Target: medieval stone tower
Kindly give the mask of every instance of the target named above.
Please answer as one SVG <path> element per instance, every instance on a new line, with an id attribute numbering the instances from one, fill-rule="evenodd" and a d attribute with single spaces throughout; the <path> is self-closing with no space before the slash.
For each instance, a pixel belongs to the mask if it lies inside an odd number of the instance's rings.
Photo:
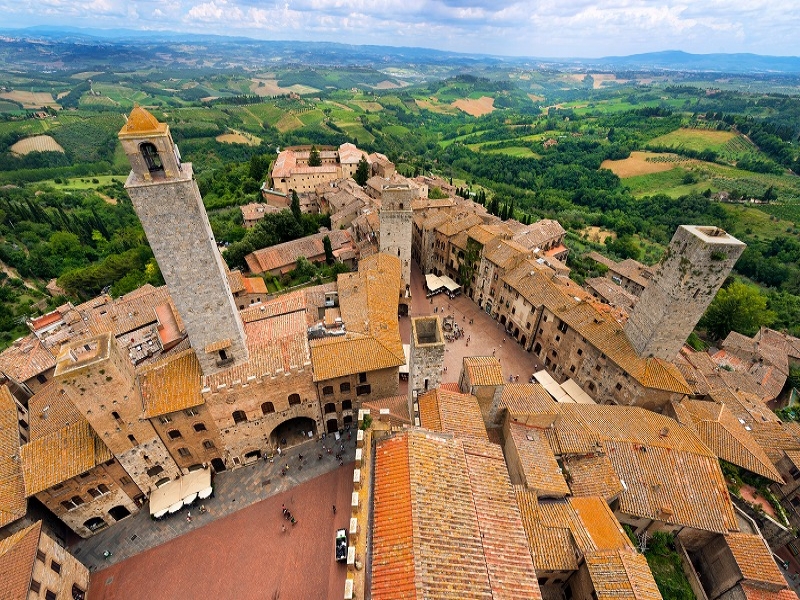
<path id="1" fill-rule="evenodd" d="M 408 298 L 410 293 L 412 230 L 412 219 L 413 215 L 411 203 L 416 196 L 416 190 L 407 184 L 386 185 L 382 190 L 381 207 L 379 211 L 380 223 L 380 252 L 384 252 L 398 257 L 401 262 L 402 287 L 405 291 L 404 297 Z"/>
<path id="2" fill-rule="evenodd" d="M 231 293 L 222 259 L 216 245 L 190 163 L 182 163 L 177 148 L 172 139 L 167 125 L 159 122 L 147 111 L 137 106 L 131 112 L 126 124 L 118 135 L 132 168 L 125 185 L 139 218 L 205 375 L 211 374 L 248 360 L 243 326 Z"/>
<path id="3" fill-rule="evenodd" d="M 418 424 L 418 410 L 416 406 L 418 395 L 440 386 L 445 350 L 445 346 L 440 317 L 417 317 L 411 319 L 411 325 L 408 392 L 409 396 L 409 413 L 414 423 Z"/>
<path id="4" fill-rule="evenodd" d="M 670 361 L 674 359 L 728 275 L 745 248 L 745 244 L 719 228 L 681 225 L 676 231 L 663 257 L 655 275 L 641 296 L 624 328 L 625 333 L 639 356 L 661 358 Z"/>
<path id="5" fill-rule="evenodd" d="M 57 358 L 54 379 L 99 436 L 140 489 L 146 493 L 155 487 L 156 481 L 166 477 L 174 480 L 181 472 L 150 422 L 142 417 L 143 404 L 132 363 L 111 333 L 105 333 L 90 339 L 64 344 Z"/>

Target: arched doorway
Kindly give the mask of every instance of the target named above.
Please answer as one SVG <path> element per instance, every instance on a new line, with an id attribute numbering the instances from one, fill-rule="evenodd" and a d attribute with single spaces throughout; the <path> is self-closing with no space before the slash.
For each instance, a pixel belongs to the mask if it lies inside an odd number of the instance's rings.
<path id="1" fill-rule="evenodd" d="M 91 531 L 94 532 L 107 527 L 107 523 L 103 519 L 99 517 L 93 517 L 84 522 L 84 526 Z"/>
<path id="2" fill-rule="evenodd" d="M 279 445 L 284 448 L 293 446 L 315 437 L 317 433 L 316 421 L 308 417 L 294 417 L 278 425 L 272 432 L 270 436 L 270 443 L 274 447 Z M 308 436 L 311 431 L 311 437 Z"/>
<path id="3" fill-rule="evenodd" d="M 221 458 L 218 457 L 211 460 L 211 465 L 214 471 L 214 472 L 218 473 L 226 470 L 224 462 Z"/>
<path id="4" fill-rule="evenodd" d="M 119 521 L 125 518 L 131 514 L 129 510 L 125 506 L 119 505 L 111 508 L 108 513 L 115 521 Z"/>
<path id="5" fill-rule="evenodd" d="M 337 419 L 335 417 L 327 419 L 326 424 L 326 433 L 333 433 L 339 430 Z"/>

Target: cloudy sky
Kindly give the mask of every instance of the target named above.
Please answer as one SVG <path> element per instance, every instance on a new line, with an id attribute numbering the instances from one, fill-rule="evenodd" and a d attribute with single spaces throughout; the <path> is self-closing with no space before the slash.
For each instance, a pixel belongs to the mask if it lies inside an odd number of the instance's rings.
<path id="1" fill-rule="evenodd" d="M 79 27 L 148 29 L 247 36 L 262 39 L 331 41 L 350 43 L 430 47 L 456 51 L 546 57 L 595 57 L 664 50 L 682 50 L 695 53 L 744 52 L 772 55 L 800 55 L 800 12 L 792 4 L 766 0 L 355 0 L 131 0 L 38 0 L 31 2 L 0 0 L 0 23 L 12 28 L 36 25 L 67 25 Z"/>

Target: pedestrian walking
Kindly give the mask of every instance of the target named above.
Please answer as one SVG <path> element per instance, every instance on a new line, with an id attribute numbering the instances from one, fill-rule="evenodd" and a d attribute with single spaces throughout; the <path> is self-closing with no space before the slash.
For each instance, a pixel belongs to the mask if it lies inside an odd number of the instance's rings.
<path id="1" fill-rule="evenodd" d="M 332 509 L 334 516 L 336 513 L 336 508 L 335 504 L 333 506 L 332 504 Z"/>
<path id="2" fill-rule="evenodd" d="M 493 348 L 492 354 L 493 358 L 496 354 L 496 350 L 497 349 Z"/>
<path id="3" fill-rule="evenodd" d="M 285 524 L 282 524 L 282 528 L 281 528 L 283 533 L 285 533 L 286 529 Z"/>

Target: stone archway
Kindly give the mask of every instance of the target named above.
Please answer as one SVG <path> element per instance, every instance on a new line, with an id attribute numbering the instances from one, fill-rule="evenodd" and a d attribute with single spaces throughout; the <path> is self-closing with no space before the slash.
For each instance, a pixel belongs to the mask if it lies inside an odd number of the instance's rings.
<path id="1" fill-rule="evenodd" d="M 317 434 L 317 425 L 315 420 L 309 417 L 300 416 L 289 419 L 281 423 L 274 428 L 270 435 L 270 444 L 274 447 L 280 446 L 286 448 L 299 444 L 310 439 L 314 439 Z M 312 433 L 311 437 L 307 436 L 310 431 Z"/>
<path id="2" fill-rule="evenodd" d="M 118 505 L 111 508 L 108 513 L 115 521 L 119 521 L 127 517 L 131 514 L 127 507 L 122 505 Z"/>

